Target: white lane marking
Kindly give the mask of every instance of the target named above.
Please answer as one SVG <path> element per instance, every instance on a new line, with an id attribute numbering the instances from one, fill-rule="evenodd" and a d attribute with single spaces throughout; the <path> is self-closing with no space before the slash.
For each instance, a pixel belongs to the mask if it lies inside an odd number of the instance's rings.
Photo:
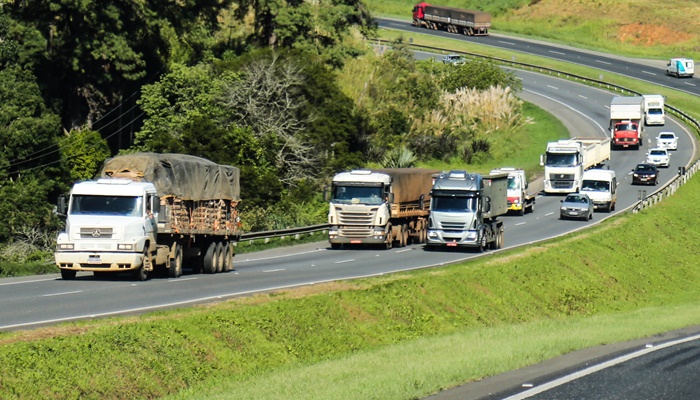
<path id="1" fill-rule="evenodd" d="M 55 278 L 49 278 L 33 280 L 26 281 L 12 282 L 0 283 L 0 286 L 4 286 L 21 284 L 32 283 L 48 281 L 54 281 L 58 279 L 54 277 Z"/>
<path id="2" fill-rule="evenodd" d="M 687 85 L 692 86 L 697 86 L 695 84 L 687 82 L 684 83 Z"/>
<path id="3" fill-rule="evenodd" d="M 643 69 L 642 73 L 648 74 L 651 75 L 655 75 L 653 76 L 657 75 L 656 73 L 649 71 L 644 71 Z"/>
<path id="4" fill-rule="evenodd" d="M 515 226 L 518 226 L 526 224 L 526 222 L 518 222 L 520 223 L 516 223 Z"/>
<path id="5" fill-rule="evenodd" d="M 555 99 L 545 95 L 541 93 L 530 90 L 526 90 L 526 91 L 545 98 L 558 103 L 564 106 L 586 118 L 593 122 L 597 126 L 598 126 L 601 131 L 607 136 L 608 131 L 604 128 L 596 121 L 592 118 L 586 114 L 574 108 L 567 104 Z"/>
<path id="6" fill-rule="evenodd" d="M 580 98 L 582 98 L 587 100 L 589 98 L 586 96 L 582 95 L 578 94 L 580 95 L 576 95 Z"/>
<path id="7" fill-rule="evenodd" d="M 62 293 L 46 294 L 42 295 L 42 297 L 49 297 L 65 295 L 72 294 L 81 293 L 84 291 L 80 290 L 79 291 L 61 292 Z"/>
<path id="8" fill-rule="evenodd" d="M 270 270 L 266 270 L 262 271 L 264 273 L 269 273 L 274 272 L 285 271 L 285 269 L 274 269 Z"/>
<path id="9" fill-rule="evenodd" d="M 395 251 L 395 253 L 400 253 L 414 250 L 409 248 L 408 249 L 404 249 Z"/>
<path id="10" fill-rule="evenodd" d="M 353 259 L 348 259 L 350 260 L 345 260 L 333 262 L 336 264 L 339 264 L 353 262 L 357 260 Z"/>
<path id="11" fill-rule="evenodd" d="M 545 216 L 549 216 L 554 214 L 554 212 L 550 212 L 550 213 L 545 214 Z"/>
<path id="12" fill-rule="evenodd" d="M 555 51 L 549 50 L 550 53 L 562 55 L 566 55 L 566 53 L 562 52 Z"/>
<path id="13" fill-rule="evenodd" d="M 509 45 L 515 46 L 516 44 L 512 42 L 502 41 L 498 40 L 500 41 L 497 42 Z"/>
<path id="14" fill-rule="evenodd" d="M 327 249 L 316 249 L 310 251 L 295 253 L 287 254 L 276 256 L 274 256 L 259 258 L 252 259 L 248 258 L 241 260 L 233 260 L 237 263 L 251 262 L 260 261 L 279 258 L 300 255 L 313 253 L 321 251 L 327 251 Z"/>
<path id="15" fill-rule="evenodd" d="M 180 277 L 180 278 L 174 279 L 170 279 L 166 282 L 172 283 L 181 282 L 192 280 L 196 280 L 199 278 L 195 277 L 191 277 L 185 278 Z"/>
<path id="16" fill-rule="evenodd" d="M 611 65 L 612 63 L 600 60 L 595 60 L 596 63 L 599 63 L 607 65 Z"/>
<path id="17" fill-rule="evenodd" d="M 700 339 L 700 335 L 696 335 L 689 337 L 664 343 L 656 346 L 647 344 L 644 349 L 619 357 L 565 376 L 539 386 L 509 397 L 504 400 L 519 400 L 527 398 L 564 384 L 580 378 L 636 358 L 646 355 L 655 351 Z"/>
<path id="18" fill-rule="evenodd" d="M 546 86 L 556 90 L 559 90 L 558 87 L 550 85 L 546 85 Z"/>

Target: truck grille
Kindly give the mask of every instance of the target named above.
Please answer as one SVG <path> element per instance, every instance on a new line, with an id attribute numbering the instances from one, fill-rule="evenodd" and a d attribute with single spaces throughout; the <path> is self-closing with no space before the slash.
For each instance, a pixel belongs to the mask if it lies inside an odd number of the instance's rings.
<path id="1" fill-rule="evenodd" d="M 572 188 L 574 183 L 574 174 L 550 174 L 549 177 L 552 188 L 559 189 L 565 189 Z"/>
<path id="2" fill-rule="evenodd" d="M 105 227 L 97 228 L 82 227 L 80 230 L 80 239 L 95 239 L 100 238 L 107 239 L 111 239 L 113 235 L 113 228 L 107 228 Z"/>
<path id="3" fill-rule="evenodd" d="M 339 210 L 338 216 L 340 225 L 363 225 L 368 226 L 372 225 L 373 220 L 374 216 L 378 210 L 378 208 L 372 208 L 367 211 L 357 211 Z"/>
<path id="4" fill-rule="evenodd" d="M 440 226 L 443 230 L 450 231 L 462 231 L 466 229 L 467 227 L 468 226 L 464 223 L 460 222 L 439 222 Z"/>

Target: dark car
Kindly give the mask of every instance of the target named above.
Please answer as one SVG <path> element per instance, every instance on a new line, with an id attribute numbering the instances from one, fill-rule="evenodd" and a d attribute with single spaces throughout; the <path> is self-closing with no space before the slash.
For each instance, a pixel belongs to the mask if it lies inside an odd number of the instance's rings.
<path id="1" fill-rule="evenodd" d="M 561 202 L 562 204 L 560 208 L 560 219 L 574 218 L 587 220 L 592 219 L 594 210 L 594 204 L 588 195 L 580 193 L 574 193 L 572 194 L 568 194 Z"/>
<path id="2" fill-rule="evenodd" d="M 658 181 L 659 173 L 658 167 L 656 165 L 648 163 L 639 163 L 632 171 L 632 184 L 636 184 L 657 185 Z"/>

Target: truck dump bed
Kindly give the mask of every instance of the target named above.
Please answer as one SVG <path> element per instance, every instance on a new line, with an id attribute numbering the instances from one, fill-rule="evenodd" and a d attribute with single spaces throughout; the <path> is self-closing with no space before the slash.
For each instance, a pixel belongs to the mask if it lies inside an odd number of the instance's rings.
<path id="1" fill-rule="evenodd" d="M 394 169 L 373 169 L 372 172 L 383 173 L 389 175 L 392 179 L 392 192 L 394 196 L 394 201 L 391 208 L 392 217 L 401 217 L 426 214 L 429 212 L 430 194 L 433 183 L 433 178 L 440 171 L 420 168 L 396 168 Z"/>
<path id="2" fill-rule="evenodd" d="M 494 218 L 498 216 L 507 214 L 508 210 L 507 192 L 508 182 L 508 174 L 504 172 L 502 173 L 492 174 L 483 176 L 483 191 L 484 195 L 490 197 L 491 201 L 491 207 L 490 211 L 484 214 L 484 218 Z"/>

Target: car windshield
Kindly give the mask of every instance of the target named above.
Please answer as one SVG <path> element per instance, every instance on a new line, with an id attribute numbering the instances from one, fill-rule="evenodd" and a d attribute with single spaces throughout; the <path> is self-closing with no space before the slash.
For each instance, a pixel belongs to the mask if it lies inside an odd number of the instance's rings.
<path id="1" fill-rule="evenodd" d="M 659 138 L 664 139 L 673 139 L 676 137 L 672 134 L 660 134 Z"/>
<path id="2" fill-rule="evenodd" d="M 584 180 L 582 184 L 582 191 L 601 191 L 605 192 L 610 190 L 610 183 L 606 181 Z"/>
<path id="3" fill-rule="evenodd" d="M 581 204 L 588 203 L 588 202 L 587 198 L 583 196 L 573 195 L 569 195 L 565 198 L 564 202 L 567 203 L 583 203 Z"/>
<path id="4" fill-rule="evenodd" d="M 643 164 L 642 165 L 638 165 L 636 168 L 636 171 L 641 172 L 650 172 L 655 170 L 654 166 Z"/>
<path id="5" fill-rule="evenodd" d="M 666 151 L 662 150 L 651 150 L 650 153 L 650 155 L 663 156 L 665 156 L 667 154 Z"/>

